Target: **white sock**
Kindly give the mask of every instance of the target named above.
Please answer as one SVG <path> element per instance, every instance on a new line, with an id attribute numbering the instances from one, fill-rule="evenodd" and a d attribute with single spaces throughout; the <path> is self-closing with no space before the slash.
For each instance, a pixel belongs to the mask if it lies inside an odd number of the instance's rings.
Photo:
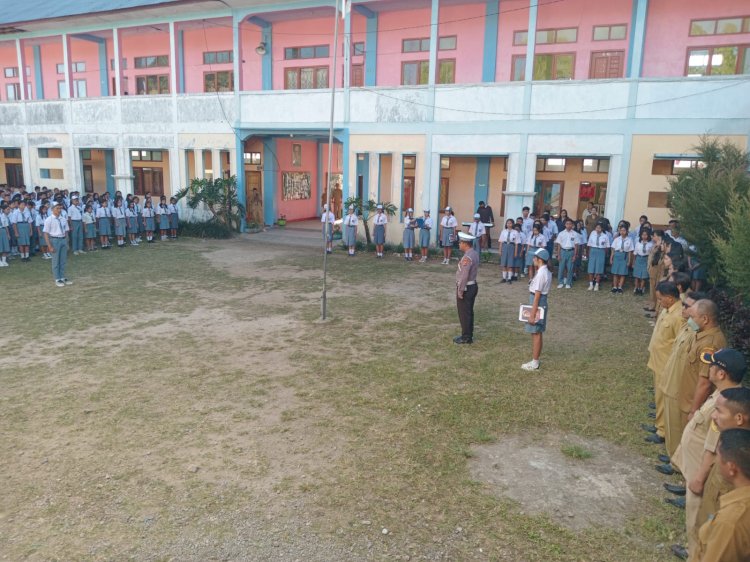
<path id="1" fill-rule="evenodd" d="M 531 363 L 534 368 L 535 366 L 535 368 L 539 366 L 539 362 L 538 360 L 534 360 L 532 359 Z"/>

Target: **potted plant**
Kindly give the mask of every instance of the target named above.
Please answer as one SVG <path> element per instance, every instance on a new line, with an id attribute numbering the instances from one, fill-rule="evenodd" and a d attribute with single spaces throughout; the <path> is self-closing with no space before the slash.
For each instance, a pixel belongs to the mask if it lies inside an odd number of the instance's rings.
<path id="1" fill-rule="evenodd" d="M 286 215 L 282 214 L 278 217 L 277 224 L 280 227 L 285 227 L 287 221 L 286 220 Z"/>

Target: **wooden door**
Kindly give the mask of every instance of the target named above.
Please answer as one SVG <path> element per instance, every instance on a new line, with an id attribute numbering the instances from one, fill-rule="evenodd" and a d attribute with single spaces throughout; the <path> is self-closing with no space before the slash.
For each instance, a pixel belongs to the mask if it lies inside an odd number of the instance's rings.
<path id="1" fill-rule="evenodd" d="M 94 191 L 93 180 L 93 170 L 91 165 L 83 165 L 83 178 L 84 188 L 85 192 L 90 193 Z"/>
<path id="2" fill-rule="evenodd" d="M 448 206 L 449 196 L 449 178 L 441 177 L 440 180 L 439 208 L 439 212 L 441 212 Z"/>
<path id="3" fill-rule="evenodd" d="M 139 195 L 144 195 L 148 193 L 157 198 L 164 194 L 163 181 L 163 172 L 161 168 L 139 168 L 133 168 L 134 184 L 134 194 Z"/>
<path id="4" fill-rule="evenodd" d="M 20 187 L 24 185 L 22 164 L 10 163 L 5 163 L 6 177 L 6 182 L 9 187 Z"/>
<path id="5" fill-rule="evenodd" d="M 621 78 L 623 74 L 624 51 L 602 51 L 598 52 L 593 52 L 591 56 L 590 78 L 595 79 Z"/>

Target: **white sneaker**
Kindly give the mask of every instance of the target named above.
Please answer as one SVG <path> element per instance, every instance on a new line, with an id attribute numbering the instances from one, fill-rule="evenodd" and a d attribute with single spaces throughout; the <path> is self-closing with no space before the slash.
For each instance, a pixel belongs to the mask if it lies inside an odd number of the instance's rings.
<path id="1" fill-rule="evenodd" d="M 599 285 L 597 282 L 594 287 L 594 291 L 599 291 Z"/>
<path id="2" fill-rule="evenodd" d="M 61 280 L 56 280 L 55 283 L 56 286 L 59 287 L 65 287 L 65 283 Z"/>
<path id="3" fill-rule="evenodd" d="M 533 360 L 532 361 L 522 364 L 521 367 L 523 370 L 530 371 L 538 370 L 539 368 L 539 364 L 537 361 L 536 366 Z"/>
<path id="4" fill-rule="evenodd" d="M 72 285 L 73 283 L 73 282 L 66 278 L 63 278 L 62 281 L 64 284 L 65 285 Z"/>
<path id="5" fill-rule="evenodd" d="M 557 286 L 558 289 L 562 289 L 564 285 L 561 283 L 560 282 Z"/>
<path id="6" fill-rule="evenodd" d="M 8 267 L 8 263 L 4 261 L 2 262 L 0 262 L 0 267 Z"/>
<path id="7" fill-rule="evenodd" d="M 571 285 L 567 285 L 567 284 L 563 287 L 566 289 L 571 289 Z"/>
<path id="8" fill-rule="evenodd" d="M 593 283 L 589 283 L 588 289 L 586 290 L 591 291 L 595 288 L 594 287 Z"/>

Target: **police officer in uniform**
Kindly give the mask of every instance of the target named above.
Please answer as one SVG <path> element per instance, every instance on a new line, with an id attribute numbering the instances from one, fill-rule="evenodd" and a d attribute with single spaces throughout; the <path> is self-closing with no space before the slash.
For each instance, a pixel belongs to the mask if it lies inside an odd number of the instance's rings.
<path id="1" fill-rule="evenodd" d="M 459 249 L 465 253 L 459 261 L 458 268 L 456 275 L 456 298 L 458 314 L 462 332 L 460 336 L 456 336 L 453 341 L 457 344 L 473 344 L 474 310 L 474 304 L 478 291 L 478 286 L 476 281 L 479 262 L 479 255 L 473 247 L 475 236 L 460 231 L 459 236 Z"/>

